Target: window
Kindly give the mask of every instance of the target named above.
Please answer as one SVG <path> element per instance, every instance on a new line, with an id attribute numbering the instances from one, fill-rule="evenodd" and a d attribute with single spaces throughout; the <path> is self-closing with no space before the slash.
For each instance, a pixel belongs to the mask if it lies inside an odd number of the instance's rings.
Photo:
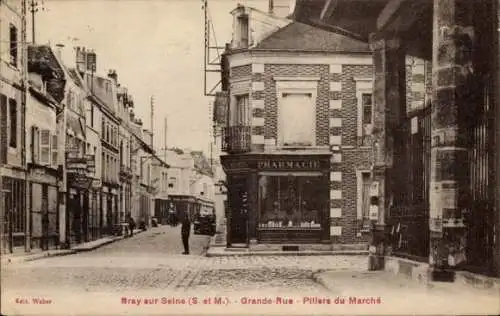
<path id="1" fill-rule="evenodd" d="M 40 133 L 40 164 L 43 165 L 50 165 L 51 153 L 51 147 L 50 145 L 51 141 L 51 137 L 50 130 L 41 130 Z"/>
<path id="2" fill-rule="evenodd" d="M 322 194 L 317 190 L 322 190 L 321 180 L 321 176 L 273 176 L 261 175 L 259 181 L 259 213 L 260 211 L 259 227 L 262 229 L 286 227 L 296 227 L 321 228 L 321 203 L 317 197 Z"/>
<path id="3" fill-rule="evenodd" d="M 249 43 L 249 21 L 248 16 L 244 15 L 239 17 L 238 18 L 239 29 L 240 35 L 240 42 L 239 46 L 240 48 L 244 48 L 248 47 Z"/>
<path id="4" fill-rule="evenodd" d="M 101 137 L 105 138 L 104 137 L 105 135 L 105 122 L 104 118 L 102 118 L 101 123 Z"/>
<path id="5" fill-rule="evenodd" d="M 9 103 L 10 125 L 10 137 L 9 146 L 13 148 L 17 148 L 17 141 L 18 137 L 17 128 L 18 124 L 17 109 L 17 103 L 15 99 L 9 99 Z"/>
<path id="6" fill-rule="evenodd" d="M 315 123 L 316 119 L 315 114 L 315 109 L 311 93 L 283 93 L 279 106 L 279 132 L 280 144 L 283 146 L 311 146 L 315 144 Z"/>
<path id="7" fill-rule="evenodd" d="M 94 108 L 93 104 L 91 104 L 90 115 L 90 120 L 91 126 L 93 129 L 94 125 Z"/>
<path id="8" fill-rule="evenodd" d="M 372 93 L 361 93 L 361 124 L 362 124 L 361 129 L 361 146 L 369 146 L 372 132 L 373 120 L 373 98 Z"/>
<path id="9" fill-rule="evenodd" d="M 10 53 L 10 62 L 13 66 L 17 67 L 18 53 L 18 33 L 17 28 L 13 25 L 11 23 L 10 28 L 10 45 L 9 49 Z"/>
<path id="10" fill-rule="evenodd" d="M 8 120 L 7 116 L 8 112 L 7 107 L 7 98 L 4 94 L 0 94 L 0 139 L 5 140 L 9 139 L 8 138 Z M 8 143 L 3 141 L 1 142 L 0 143 L 0 163 L 7 163 L 7 153 Z"/>
<path id="11" fill-rule="evenodd" d="M 105 153 L 103 151 L 101 154 L 101 176 L 105 181 L 106 173 L 106 167 L 105 163 L 106 163 Z"/>
<path id="12" fill-rule="evenodd" d="M 362 120 L 363 124 L 372 124 L 372 102 L 373 98 L 371 93 L 363 93 L 362 96 L 362 104 L 363 114 Z"/>
<path id="13" fill-rule="evenodd" d="M 236 96 L 236 105 L 234 117 L 234 125 L 239 126 L 248 126 L 249 124 L 249 96 L 247 95 Z"/>
<path id="14" fill-rule="evenodd" d="M 177 181 L 175 177 L 170 177 L 168 183 L 168 187 L 170 188 L 174 188 L 176 184 L 176 180 Z"/>
<path id="15" fill-rule="evenodd" d="M 51 136 L 51 163 L 54 168 L 57 168 L 58 166 L 58 139 L 57 135 L 53 134 Z"/>

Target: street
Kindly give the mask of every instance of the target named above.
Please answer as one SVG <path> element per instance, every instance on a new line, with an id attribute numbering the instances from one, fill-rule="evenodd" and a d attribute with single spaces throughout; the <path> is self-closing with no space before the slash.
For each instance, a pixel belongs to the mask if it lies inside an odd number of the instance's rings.
<path id="1" fill-rule="evenodd" d="M 428 307 L 436 295 L 451 303 L 458 293 L 447 294 L 441 289 L 428 290 L 405 280 L 393 280 L 384 275 L 366 273 L 366 256 L 274 256 L 204 257 L 203 253 L 209 242 L 209 237 L 191 235 L 191 255 L 182 255 L 182 246 L 180 238 L 180 227 L 162 226 L 89 252 L 9 265 L 2 268 L 2 285 L 5 290 L 2 295 L 3 314 L 60 314 L 72 310 L 78 314 L 112 314 L 124 312 L 141 313 L 224 313 L 245 312 L 254 313 L 286 310 L 291 313 L 307 311 L 335 313 L 358 313 L 364 311 L 389 312 L 403 299 L 406 304 L 421 306 L 423 300 Z M 322 286 L 315 277 L 324 270 L 331 270 L 330 277 L 334 288 Z M 495 302 L 492 296 L 467 293 L 484 307 Z M 357 303 L 348 300 L 354 295 L 362 300 Z M 413 295 L 415 300 L 404 299 L 408 295 Z M 440 311 L 439 306 L 434 305 L 433 310 Z"/>

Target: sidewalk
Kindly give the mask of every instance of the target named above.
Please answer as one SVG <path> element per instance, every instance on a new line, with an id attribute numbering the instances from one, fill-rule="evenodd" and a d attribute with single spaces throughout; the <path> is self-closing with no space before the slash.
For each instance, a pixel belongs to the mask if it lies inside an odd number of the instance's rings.
<path id="1" fill-rule="evenodd" d="M 500 314 L 500 298 L 498 291 L 493 289 L 488 290 L 475 288 L 459 283 L 419 283 L 402 276 L 397 276 L 389 272 L 377 271 L 356 272 L 352 271 L 323 271 L 315 274 L 314 279 L 325 287 L 331 292 L 333 297 L 345 300 L 345 304 L 355 305 L 360 303 L 349 302 L 350 298 L 374 299 L 372 313 L 376 314 L 383 313 L 424 314 L 422 313 L 443 314 Z"/>
<path id="2" fill-rule="evenodd" d="M 103 246 L 126 238 L 126 236 L 107 236 L 94 241 L 78 244 L 73 246 L 69 249 L 56 249 L 44 251 L 38 251 L 29 253 L 23 252 L 18 253 L 14 254 L 1 254 L 1 266 L 8 264 L 37 260 L 49 257 L 63 256 L 68 255 L 75 254 L 79 252 L 90 251 L 99 248 Z M 135 235 L 144 231 L 135 228 L 134 235 Z"/>
<path id="3" fill-rule="evenodd" d="M 284 245 L 267 245 L 263 244 L 257 245 L 252 245 L 249 247 L 242 247 L 226 248 L 226 227 L 225 223 L 221 223 L 219 226 L 215 235 L 211 237 L 208 250 L 207 250 L 205 255 L 208 257 L 243 256 L 314 256 L 337 255 L 368 255 L 368 249 L 354 249 L 347 247 L 344 249 L 333 249 L 333 245 L 297 245 L 299 250 L 284 250 L 280 247 Z"/>

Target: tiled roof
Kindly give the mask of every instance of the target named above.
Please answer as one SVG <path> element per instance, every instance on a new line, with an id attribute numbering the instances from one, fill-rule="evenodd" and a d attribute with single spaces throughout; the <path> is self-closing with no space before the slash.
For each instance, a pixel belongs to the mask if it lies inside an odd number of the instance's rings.
<path id="1" fill-rule="evenodd" d="M 298 22 L 294 22 L 277 31 L 261 41 L 254 49 L 260 49 L 298 51 L 314 51 L 337 52 L 371 52 L 367 43 L 339 34 L 327 31 Z"/>

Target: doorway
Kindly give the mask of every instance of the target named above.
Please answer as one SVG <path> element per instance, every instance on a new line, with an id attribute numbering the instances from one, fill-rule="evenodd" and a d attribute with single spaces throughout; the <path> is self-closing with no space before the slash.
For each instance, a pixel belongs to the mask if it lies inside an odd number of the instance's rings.
<path id="1" fill-rule="evenodd" d="M 233 191 L 231 195 L 231 205 L 230 205 L 232 214 L 231 215 L 231 242 L 234 244 L 246 244 L 248 235 L 248 222 L 249 202 L 249 196 L 246 183 L 246 178 L 239 178 L 234 181 Z"/>

